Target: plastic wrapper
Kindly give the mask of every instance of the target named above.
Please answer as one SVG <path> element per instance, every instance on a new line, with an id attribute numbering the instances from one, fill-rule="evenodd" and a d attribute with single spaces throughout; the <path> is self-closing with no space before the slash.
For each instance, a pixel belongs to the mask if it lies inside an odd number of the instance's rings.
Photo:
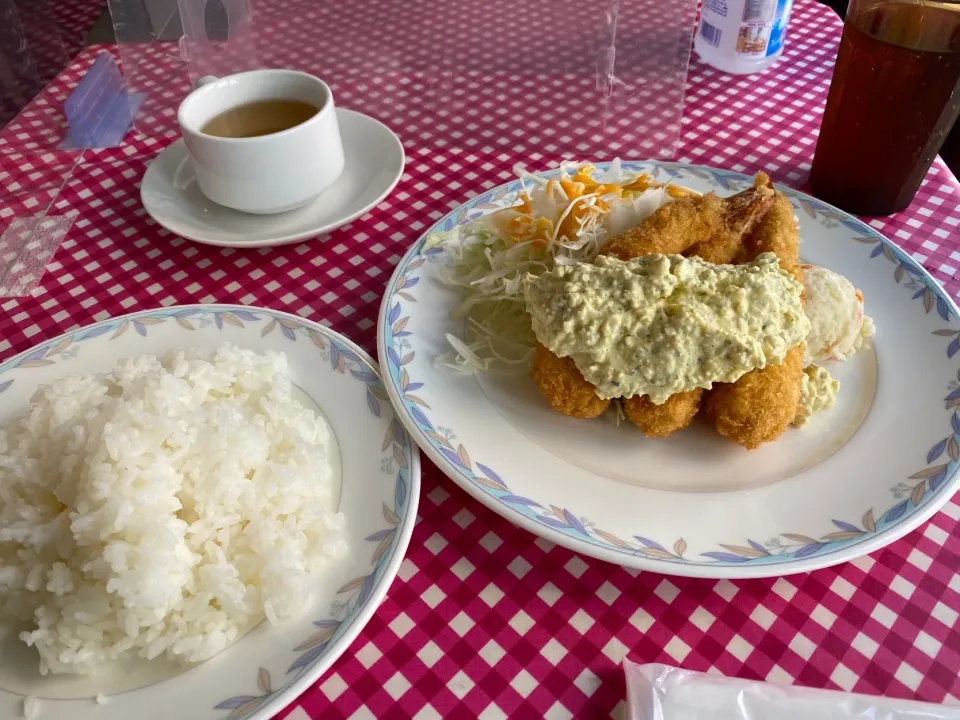
<path id="1" fill-rule="evenodd" d="M 623 664 L 626 677 L 629 720 L 960 720 L 960 708 L 819 689 L 777 685 L 679 669 L 661 664 L 637 664 L 625 659 Z"/>

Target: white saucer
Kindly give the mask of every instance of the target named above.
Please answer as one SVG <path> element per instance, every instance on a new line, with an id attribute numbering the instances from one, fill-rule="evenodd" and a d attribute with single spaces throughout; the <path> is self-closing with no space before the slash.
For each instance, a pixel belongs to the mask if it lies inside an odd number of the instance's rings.
<path id="1" fill-rule="evenodd" d="M 346 158 L 345 170 L 337 182 L 308 206 L 288 212 L 271 215 L 253 215 L 230 209 L 212 202 L 201 193 L 183 140 L 178 140 L 159 154 L 149 166 L 142 180 L 141 199 L 148 214 L 162 226 L 185 238 L 214 246 L 249 248 L 275 246 L 294 242 L 328 232 L 355 219 L 381 202 L 393 189 L 402 175 L 405 160 L 403 148 L 397 136 L 385 125 L 365 115 L 341 108 L 336 111 Z"/>

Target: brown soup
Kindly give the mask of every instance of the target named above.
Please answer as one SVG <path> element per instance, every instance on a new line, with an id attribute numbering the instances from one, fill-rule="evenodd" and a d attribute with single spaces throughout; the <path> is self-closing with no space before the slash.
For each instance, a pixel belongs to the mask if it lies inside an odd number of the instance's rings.
<path id="1" fill-rule="evenodd" d="M 299 125 L 317 114 L 318 108 L 308 103 L 294 100 L 265 100 L 238 106 L 225 111 L 208 121 L 200 130 L 206 135 L 229 138 L 246 138 L 270 135 Z"/>

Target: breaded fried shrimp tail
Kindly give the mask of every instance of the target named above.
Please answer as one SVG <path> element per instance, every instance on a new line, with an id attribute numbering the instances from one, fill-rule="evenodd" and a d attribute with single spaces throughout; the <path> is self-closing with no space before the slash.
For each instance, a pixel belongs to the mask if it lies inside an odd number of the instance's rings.
<path id="1" fill-rule="evenodd" d="M 542 396 L 556 412 L 573 417 L 586 419 L 600 416 L 609 406 L 610 400 L 598 397 L 594 386 L 584 378 L 570 357 L 559 358 L 542 344 L 537 343 L 532 364 L 532 376 Z"/>
<path id="2" fill-rule="evenodd" d="M 623 399 L 622 404 L 625 417 L 632 423 L 641 429 L 646 436 L 659 438 L 666 437 L 689 426 L 699 409 L 703 390 L 698 388 L 690 391 L 671 395 L 662 405 L 655 405 L 648 396 L 636 396 Z"/>
<path id="3" fill-rule="evenodd" d="M 738 258 L 738 262 L 746 262 L 765 252 L 772 252 L 776 254 L 783 269 L 792 272 L 799 263 L 799 235 L 794 218 L 794 208 L 786 197 L 778 191 L 769 210 L 755 227 L 744 237 L 742 250 Z"/>
<path id="4" fill-rule="evenodd" d="M 760 184 L 754 187 L 722 200 L 719 222 L 712 234 L 703 238 L 687 249 L 683 254 L 687 256 L 697 256 L 708 262 L 716 264 L 731 264 L 740 252 L 744 241 L 744 237 L 767 213 L 774 202 L 774 190 L 765 184 Z"/>
<path id="5" fill-rule="evenodd" d="M 720 434 L 748 449 L 753 449 L 766 442 L 776 440 L 789 426 L 794 419 L 802 385 L 804 345 L 802 343 L 787 352 L 782 364 L 768 366 L 746 374 L 733 384 L 718 384 L 707 394 L 706 403 L 707 416 Z M 799 266 L 799 233 L 789 201 L 782 193 L 777 193 L 771 208 L 744 239 L 744 252 L 739 260 L 748 261 L 765 252 L 774 252 L 779 259 L 781 267 L 802 280 L 802 271 Z"/>

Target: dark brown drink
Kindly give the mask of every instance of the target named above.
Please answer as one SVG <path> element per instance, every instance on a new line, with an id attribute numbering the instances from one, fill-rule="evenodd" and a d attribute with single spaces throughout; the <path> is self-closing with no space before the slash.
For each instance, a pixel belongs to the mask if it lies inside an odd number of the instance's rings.
<path id="1" fill-rule="evenodd" d="M 816 196 L 845 210 L 862 215 L 884 215 L 901 210 L 908 206 L 960 111 L 960 4 L 933 2 L 920 5 L 855 0 L 850 4 L 809 181 Z"/>

